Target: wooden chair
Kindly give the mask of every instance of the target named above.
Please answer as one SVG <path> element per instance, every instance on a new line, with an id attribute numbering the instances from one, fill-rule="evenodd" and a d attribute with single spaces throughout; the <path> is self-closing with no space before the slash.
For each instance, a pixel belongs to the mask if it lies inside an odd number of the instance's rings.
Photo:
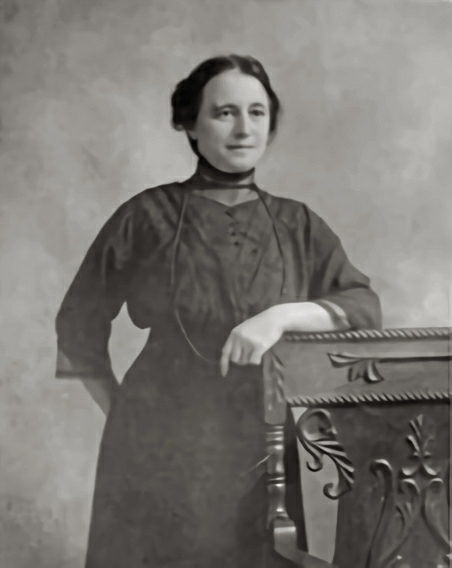
<path id="1" fill-rule="evenodd" d="M 450 483 L 449 479 L 450 425 L 451 328 L 408 329 L 371 330 L 318 334 L 289 333 L 266 355 L 264 364 L 265 402 L 268 452 L 267 481 L 269 500 L 268 523 L 272 529 L 276 551 L 300 566 L 307 568 L 417 568 L 444 568 L 450 565 Z M 285 462 L 287 411 L 291 408 L 304 409 L 294 427 L 296 436 L 311 459 L 300 467 L 320 472 L 327 456 L 337 468 L 337 483 L 324 485 L 324 494 L 330 499 L 339 501 L 333 565 L 297 547 L 300 540 L 293 514 L 289 516 Z"/>

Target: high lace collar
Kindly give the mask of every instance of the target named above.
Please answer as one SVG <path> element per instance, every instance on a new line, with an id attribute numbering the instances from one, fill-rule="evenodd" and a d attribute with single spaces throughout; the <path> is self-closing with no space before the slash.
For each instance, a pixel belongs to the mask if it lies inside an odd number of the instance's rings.
<path id="1" fill-rule="evenodd" d="M 195 174 L 190 180 L 200 189 L 234 189 L 251 188 L 255 187 L 254 177 L 255 169 L 253 168 L 244 172 L 231 173 L 220 170 L 215 167 L 203 157 L 200 156 Z"/>

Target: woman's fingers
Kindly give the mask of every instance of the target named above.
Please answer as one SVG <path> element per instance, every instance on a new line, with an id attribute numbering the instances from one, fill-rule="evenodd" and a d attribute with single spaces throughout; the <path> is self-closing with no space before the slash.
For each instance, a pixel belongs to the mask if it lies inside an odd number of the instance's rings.
<path id="1" fill-rule="evenodd" d="M 230 362 L 241 365 L 248 364 L 252 353 L 252 346 L 247 344 L 248 343 L 238 336 L 231 334 L 223 348 L 220 364 L 221 373 L 224 377 L 228 373 Z"/>
<path id="2" fill-rule="evenodd" d="M 260 365 L 264 351 L 263 351 L 260 345 L 256 346 L 250 345 L 245 342 L 241 341 L 236 337 L 230 336 L 225 344 L 223 348 L 220 364 L 220 367 L 222 376 L 226 376 L 229 370 L 230 363 L 232 362 L 236 364 L 245 365 L 249 364 L 256 365 Z"/>
<path id="3" fill-rule="evenodd" d="M 220 363 L 222 376 L 225 376 L 229 369 L 230 362 L 243 365 L 249 364 L 256 365 L 261 364 L 264 353 L 274 345 L 281 337 L 283 329 L 274 313 L 269 310 L 267 310 L 245 321 L 232 330 L 224 346 Z"/>
<path id="4" fill-rule="evenodd" d="M 242 360 L 244 356 L 244 351 L 243 347 L 239 342 L 235 341 L 234 343 L 233 341 L 233 346 L 229 358 L 231 363 L 232 362 L 238 364 L 242 364 Z"/>
<path id="5" fill-rule="evenodd" d="M 229 368 L 230 355 L 231 355 L 233 345 L 232 344 L 231 338 L 229 337 L 224 346 L 222 352 L 222 354 L 220 362 L 220 370 L 223 377 L 227 375 Z"/>
<path id="6" fill-rule="evenodd" d="M 237 364 L 242 364 L 244 356 L 242 345 L 231 336 L 227 341 L 223 349 L 220 363 L 221 375 L 226 376 L 228 372 L 230 362 L 233 362 Z"/>
<path id="7" fill-rule="evenodd" d="M 261 363 L 263 354 L 261 350 L 259 349 L 255 349 L 251 354 L 250 358 L 249 356 L 248 364 L 258 365 Z"/>

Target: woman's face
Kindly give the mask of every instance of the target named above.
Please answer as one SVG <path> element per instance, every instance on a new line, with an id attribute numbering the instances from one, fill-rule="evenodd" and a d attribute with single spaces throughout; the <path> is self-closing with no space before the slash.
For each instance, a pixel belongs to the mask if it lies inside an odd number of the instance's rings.
<path id="1" fill-rule="evenodd" d="M 188 131 L 189 136 L 197 142 L 199 152 L 215 167 L 226 172 L 240 172 L 253 168 L 265 152 L 269 139 L 270 113 L 270 105 L 268 96 L 261 82 L 254 77 L 244 74 L 237 70 L 230 70 L 217 75 L 208 82 L 203 90 L 202 102 L 194 128 Z"/>

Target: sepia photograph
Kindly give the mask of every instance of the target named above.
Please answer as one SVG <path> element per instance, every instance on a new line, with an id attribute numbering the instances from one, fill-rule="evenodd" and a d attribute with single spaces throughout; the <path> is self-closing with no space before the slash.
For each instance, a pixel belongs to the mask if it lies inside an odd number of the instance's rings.
<path id="1" fill-rule="evenodd" d="M 0 568 L 449 568 L 451 564 L 450 384 L 452 353 L 452 1 L 441 0 L 0 0 L 0 317 L 2 323 L 0 369 Z"/>

